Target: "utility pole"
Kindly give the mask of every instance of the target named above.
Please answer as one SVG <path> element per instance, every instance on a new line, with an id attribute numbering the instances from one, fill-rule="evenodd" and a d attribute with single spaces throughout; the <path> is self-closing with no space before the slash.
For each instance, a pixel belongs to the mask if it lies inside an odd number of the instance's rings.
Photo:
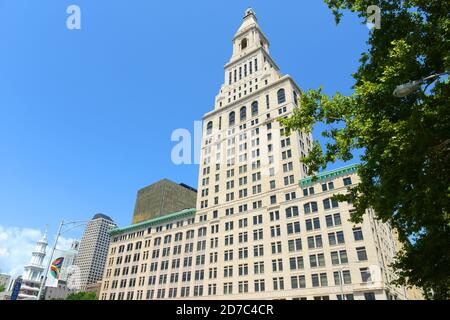
<path id="1" fill-rule="evenodd" d="M 41 283 L 38 295 L 38 299 L 39 301 L 42 297 L 42 296 L 48 276 L 48 274 L 53 258 L 54 253 L 60 236 L 63 233 L 84 225 L 88 222 L 86 221 L 82 221 L 64 222 L 64 220 L 61 220 L 56 236 L 54 244 L 52 248 L 48 263 Z M 65 225 L 74 225 L 69 228 L 65 229 L 67 230 L 62 231 L 63 226 L 67 226 Z"/>
<path id="2" fill-rule="evenodd" d="M 64 222 L 65 221 L 61 220 L 57 233 L 54 244 L 52 248 L 52 249 L 48 263 L 45 270 L 44 275 L 39 291 L 38 296 L 38 300 L 40 300 L 44 289 L 48 274 L 49 268 L 50 268 L 53 257 L 54 251 L 55 253 L 57 243 L 60 235 L 61 234 L 61 230 L 64 223 Z"/>

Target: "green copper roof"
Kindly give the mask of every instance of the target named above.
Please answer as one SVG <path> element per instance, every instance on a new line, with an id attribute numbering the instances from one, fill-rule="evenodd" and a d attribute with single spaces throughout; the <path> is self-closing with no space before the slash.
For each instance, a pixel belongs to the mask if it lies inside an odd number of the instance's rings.
<path id="1" fill-rule="evenodd" d="M 300 180 L 299 185 L 302 187 L 315 182 L 330 179 L 349 174 L 354 173 L 357 171 L 358 166 L 357 164 L 353 164 L 332 170 L 319 173 L 314 176 L 311 176 Z"/>
<path id="2" fill-rule="evenodd" d="M 196 208 L 191 208 L 161 216 L 150 220 L 145 221 L 125 227 L 121 228 L 116 228 L 109 231 L 109 234 L 112 236 L 136 230 L 141 230 L 147 228 L 151 226 L 157 225 L 180 219 L 189 216 L 195 215 L 196 211 Z"/>

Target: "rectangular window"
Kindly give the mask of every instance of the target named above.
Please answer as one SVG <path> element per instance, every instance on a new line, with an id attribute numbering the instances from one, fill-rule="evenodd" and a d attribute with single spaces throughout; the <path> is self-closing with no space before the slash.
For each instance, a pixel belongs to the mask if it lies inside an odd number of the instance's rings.
<path id="1" fill-rule="evenodd" d="M 261 279 L 262 280 L 255 280 L 254 283 L 255 292 L 264 292 L 265 290 L 265 280 Z"/>
<path id="2" fill-rule="evenodd" d="M 343 180 L 344 186 L 347 186 L 352 184 L 352 181 L 350 177 L 345 178 Z"/>
<path id="3" fill-rule="evenodd" d="M 247 293 L 248 291 L 248 281 L 241 281 L 239 282 L 238 283 L 238 289 L 239 293 Z"/>
<path id="4" fill-rule="evenodd" d="M 323 246 L 322 237 L 321 235 L 317 235 L 315 236 L 311 236 L 307 238 L 308 246 L 309 249 L 320 248 Z"/>
<path id="5" fill-rule="evenodd" d="M 365 292 L 364 294 L 365 300 L 376 300 L 376 298 L 374 292 Z"/>
<path id="6" fill-rule="evenodd" d="M 254 257 L 260 257 L 264 255 L 264 246 L 262 245 L 257 245 L 255 246 L 254 247 Z"/>
<path id="7" fill-rule="evenodd" d="M 255 263 L 254 264 L 254 274 L 264 274 L 264 262 L 257 262 Z"/>
<path id="8" fill-rule="evenodd" d="M 280 278 L 273 278 L 273 287 L 275 291 L 282 290 L 284 290 L 284 278 L 282 277 L 278 277 Z"/>
<path id="9" fill-rule="evenodd" d="M 288 240 L 288 246 L 289 252 L 294 252 L 303 250 L 302 249 L 302 245 L 301 238 L 296 238 L 298 239 L 294 239 Z"/>
<path id="10" fill-rule="evenodd" d="M 304 269 L 304 261 L 302 256 L 297 256 L 299 257 L 291 257 L 289 260 L 290 270 L 300 270 Z"/>
<path id="11" fill-rule="evenodd" d="M 360 268 L 361 278 L 363 283 L 366 283 L 371 282 L 371 274 L 369 268 Z"/>
<path id="12" fill-rule="evenodd" d="M 279 212 L 280 211 L 272 211 L 274 212 L 269 212 L 270 220 L 271 221 L 276 221 L 280 219 Z"/>
<path id="13" fill-rule="evenodd" d="M 254 241 L 263 240 L 263 229 L 258 229 L 253 231 L 253 239 Z"/>
<path id="14" fill-rule="evenodd" d="M 358 261 L 366 261 L 368 260 L 366 251 L 365 247 L 360 247 L 356 248 L 357 253 Z"/>
<path id="15" fill-rule="evenodd" d="M 320 285 L 319 279 L 319 275 L 317 274 L 312 274 L 311 278 L 312 280 L 312 286 L 315 287 L 319 287 Z"/>
<path id="16" fill-rule="evenodd" d="M 358 228 L 353 228 L 353 232 L 355 241 L 360 241 L 364 240 L 364 239 L 361 227 L 356 227 Z"/>
<path id="17" fill-rule="evenodd" d="M 300 233 L 300 222 L 294 222 L 292 223 L 288 223 L 287 226 L 287 232 L 289 235 L 292 234 L 296 233 Z"/>
<path id="18" fill-rule="evenodd" d="M 291 287 L 292 289 L 305 288 L 306 286 L 306 282 L 304 274 L 299 276 L 292 276 L 291 279 Z"/>

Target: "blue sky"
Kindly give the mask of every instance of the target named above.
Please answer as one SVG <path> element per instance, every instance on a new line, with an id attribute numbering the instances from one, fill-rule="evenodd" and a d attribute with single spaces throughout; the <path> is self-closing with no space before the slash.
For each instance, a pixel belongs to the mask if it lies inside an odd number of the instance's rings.
<path id="1" fill-rule="evenodd" d="M 223 80 L 223 66 L 231 56 L 231 40 L 240 23 L 246 8 L 250 5 L 255 9 L 260 24 L 271 43 L 271 54 L 283 72 L 292 75 L 303 91 L 323 85 L 326 93 L 342 92 L 348 94 L 353 83 L 351 73 L 357 70 L 359 54 L 365 50 L 368 28 L 355 16 L 347 13 L 339 26 L 335 25 L 333 15 L 322 1 L 199 1 L 95 0 L 0 0 L 0 227 L 43 229 L 47 223 L 53 235 L 60 220 L 88 220 L 97 212 L 108 214 L 121 226 L 130 224 L 137 190 L 162 178 L 167 178 L 197 187 L 198 165 L 173 165 L 169 154 L 175 143 L 170 140 L 172 130 L 179 128 L 193 129 L 193 123 L 213 108 L 213 102 Z M 81 7 L 82 30 L 67 30 L 66 25 L 66 8 L 73 3 Z M 80 237 L 81 231 L 70 235 Z"/>

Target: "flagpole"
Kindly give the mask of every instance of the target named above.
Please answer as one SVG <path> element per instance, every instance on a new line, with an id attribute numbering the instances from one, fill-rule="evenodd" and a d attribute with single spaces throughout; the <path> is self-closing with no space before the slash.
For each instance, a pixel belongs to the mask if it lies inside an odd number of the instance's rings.
<path id="1" fill-rule="evenodd" d="M 62 225 L 63 227 L 64 222 L 65 221 L 61 220 L 56 237 L 50 256 L 44 275 L 43 280 L 40 287 L 38 295 L 38 300 L 41 300 L 41 296 L 45 287 L 45 284 L 48 276 L 48 272 L 51 265 L 54 253 L 55 252 L 58 240 L 61 233 Z"/>

